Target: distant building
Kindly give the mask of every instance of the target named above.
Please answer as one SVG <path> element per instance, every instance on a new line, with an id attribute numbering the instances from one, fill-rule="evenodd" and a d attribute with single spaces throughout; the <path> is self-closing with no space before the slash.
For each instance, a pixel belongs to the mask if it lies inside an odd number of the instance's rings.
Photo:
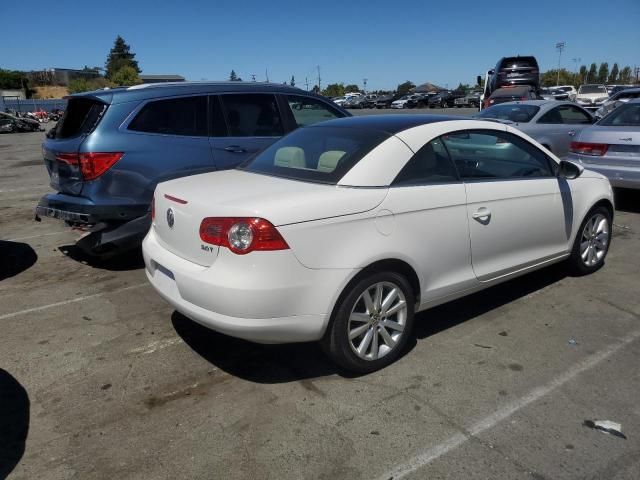
<path id="1" fill-rule="evenodd" d="M 185 82 L 185 77 L 178 75 L 138 75 L 143 84 L 154 83 L 179 82 Z"/>
<path id="2" fill-rule="evenodd" d="M 0 89 L 0 98 L 5 99 L 12 99 L 23 100 L 26 98 L 22 89 Z"/>

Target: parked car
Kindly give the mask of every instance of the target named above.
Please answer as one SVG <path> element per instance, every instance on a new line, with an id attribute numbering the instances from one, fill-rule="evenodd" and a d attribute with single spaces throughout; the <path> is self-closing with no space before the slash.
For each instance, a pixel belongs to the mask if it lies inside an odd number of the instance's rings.
<path id="1" fill-rule="evenodd" d="M 453 107 L 457 98 L 461 98 L 465 96 L 465 93 L 462 91 L 442 91 L 428 99 L 428 108 L 449 108 Z"/>
<path id="2" fill-rule="evenodd" d="M 576 164 L 559 160 L 516 129 L 493 122 L 427 115 L 376 115 L 334 120 L 297 130 L 278 141 L 238 169 L 187 177 L 159 184 L 155 193 L 153 225 L 143 243 L 147 277 L 157 292 L 179 312 L 206 326 L 226 334 L 261 343 L 320 341 L 332 360 L 347 369 L 363 374 L 387 366 L 400 356 L 411 334 L 415 313 L 565 259 L 573 270 L 585 275 L 603 266 L 612 234 L 613 194 L 607 179 Z M 212 191 L 225 201 L 211 202 Z"/>
<path id="3" fill-rule="evenodd" d="M 405 95 L 399 94 L 390 94 L 386 95 L 381 95 L 377 97 L 376 102 L 376 108 L 380 109 L 385 108 L 391 108 L 392 102 L 404 96 Z"/>
<path id="4" fill-rule="evenodd" d="M 515 86 L 513 87 L 506 87 L 500 88 L 494 91 L 489 98 L 485 100 L 485 108 L 498 104 L 520 100 L 520 101 L 529 100 L 534 100 L 538 98 L 536 92 L 529 86 Z"/>
<path id="5" fill-rule="evenodd" d="M 587 168 L 606 176 L 614 187 L 619 187 L 640 189 L 640 99 L 632 99 L 614 110 L 594 125 L 582 131 L 571 145 L 571 152 L 568 158 L 581 163 Z"/>
<path id="6" fill-rule="evenodd" d="M 411 108 L 410 103 L 415 106 L 418 100 L 422 98 L 420 95 L 414 94 L 409 94 L 411 95 L 406 95 L 392 102 L 391 103 L 391 109 L 398 109 Z"/>
<path id="7" fill-rule="evenodd" d="M 571 102 L 566 101 L 562 102 L 553 100 L 529 100 L 531 101 L 511 102 L 498 104 L 483 110 L 478 114 L 477 118 L 498 120 L 517 128 L 525 133 L 559 157 L 564 157 L 568 154 L 571 142 L 583 129 L 591 126 L 596 121 L 590 112 Z"/>
<path id="8" fill-rule="evenodd" d="M 577 95 L 577 91 L 574 86 L 570 85 L 562 85 L 560 86 L 552 87 L 552 89 L 558 91 L 558 94 L 562 93 L 567 95 L 567 97 L 565 98 L 560 98 L 556 97 L 557 100 L 567 100 L 574 101 Z"/>
<path id="9" fill-rule="evenodd" d="M 355 108 L 359 109 L 370 108 L 374 108 L 376 102 L 369 97 L 363 95 L 361 96 L 351 96 L 348 100 L 344 102 L 343 107 L 346 108 Z"/>
<path id="10" fill-rule="evenodd" d="M 598 118 L 602 118 L 619 106 L 627 102 L 632 99 L 636 98 L 640 98 L 640 88 L 625 88 L 618 91 L 606 100 L 600 108 L 596 110 L 595 115 Z"/>
<path id="11" fill-rule="evenodd" d="M 454 101 L 454 107 L 478 107 L 480 103 L 481 92 L 469 92 L 463 97 L 456 98 Z"/>
<path id="12" fill-rule="evenodd" d="M 105 256 L 139 245 L 150 224 L 149 210 L 154 188 L 159 181 L 209 171 L 233 168 L 272 143 L 284 134 L 297 128 L 332 118 L 348 116 L 347 112 L 323 98 L 295 88 L 269 84 L 248 82 L 160 84 L 97 91 L 68 97 L 67 111 L 43 146 L 44 162 L 49 173 L 51 186 L 57 193 L 44 195 L 36 208 L 36 216 L 57 218 L 78 229 L 91 232 L 77 244 L 88 253 Z"/>
<path id="13" fill-rule="evenodd" d="M 609 97 L 606 87 L 604 85 L 594 84 L 580 85 L 575 101 L 583 107 L 594 111 L 598 109 Z"/>
<path id="14" fill-rule="evenodd" d="M 514 56 L 512 57 L 504 57 L 499 60 L 490 79 L 491 85 L 491 92 L 506 86 L 519 86 L 526 85 L 530 86 L 536 91 L 539 87 L 539 67 L 536 58 L 532 56 Z"/>
<path id="15" fill-rule="evenodd" d="M 335 104 L 339 106 L 343 107 L 345 102 L 348 100 L 348 97 L 342 96 L 341 97 L 337 97 L 331 98 L 331 101 Z"/>
<path id="16" fill-rule="evenodd" d="M 15 132 L 32 132 L 41 130 L 40 121 L 28 118 L 17 117 L 8 113 L 0 112 L 0 132 L 10 133 Z"/>
<path id="17" fill-rule="evenodd" d="M 623 90 L 629 89 L 635 87 L 632 85 L 615 85 L 610 87 L 613 87 L 611 88 L 607 87 L 608 92 L 610 97 L 614 96 L 614 95 Z"/>

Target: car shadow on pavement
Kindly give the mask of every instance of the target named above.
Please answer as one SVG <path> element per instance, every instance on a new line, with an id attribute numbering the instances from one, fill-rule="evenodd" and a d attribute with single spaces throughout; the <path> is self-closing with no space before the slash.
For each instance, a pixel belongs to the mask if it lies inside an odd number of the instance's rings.
<path id="1" fill-rule="evenodd" d="M 89 255 L 76 245 L 63 245 L 58 248 L 64 255 L 80 263 L 90 266 L 94 268 L 112 271 L 127 271 L 140 269 L 144 267 L 144 263 L 141 248 L 138 248 L 124 252 L 120 254 L 109 257 L 97 257 Z"/>
<path id="2" fill-rule="evenodd" d="M 31 246 L 25 243 L 6 241 L 0 241 L 0 281 L 12 277 L 21 273 L 33 266 L 37 262 L 38 256 Z"/>
<path id="3" fill-rule="evenodd" d="M 0 479 L 5 479 L 13 470 L 24 454 L 26 441 L 29 429 L 30 413 L 30 403 L 28 395 L 23 386 L 10 374 L 4 370 L 0 368 Z"/>
<path id="4" fill-rule="evenodd" d="M 258 344 L 222 334 L 207 328 L 189 319 L 176 311 L 172 316 L 172 323 L 178 335 L 198 354 L 217 368 L 230 374 L 252 382 L 268 384 L 285 383 L 337 374 L 341 376 L 352 378 L 358 376 L 341 369 L 330 361 L 323 353 L 317 342 L 271 345 Z"/>
<path id="5" fill-rule="evenodd" d="M 632 189 L 621 189 L 619 188 L 614 190 L 616 210 L 625 212 L 634 213 L 640 213 L 640 191 Z"/>
<path id="6" fill-rule="evenodd" d="M 431 336 L 523 297 L 559 281 L 568 276 L 567 267 L 564 263 L 559 263 L 489 288 L 482 291 L 419 313 L 414 324 L 414 339 L 421 339 Z"/>

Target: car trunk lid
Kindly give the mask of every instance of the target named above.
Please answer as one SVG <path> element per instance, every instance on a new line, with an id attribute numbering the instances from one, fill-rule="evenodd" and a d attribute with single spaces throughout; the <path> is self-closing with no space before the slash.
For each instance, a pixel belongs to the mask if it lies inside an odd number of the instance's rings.
<path id="1" fill-rule="evenodd" d="M 640 166 L 640 134 L 638 134 L 638 127 L 628 127 L 618 126 L 614 127 L 604 126 L 593 126 L 581 136 L 580 142 L 608 145 L 604 156 L 592 156 L 582 155 L 583 162 L 589 164 L 594 164 L 636 167 Z"/>
<path id="2" fill-rule="evenodd" d="M 374 208 L 381 203 L 387 193 L 386 188 L 354 188 L 292 180 L 236 170 L 229 170 L 186 177 L 159 184 L 155 193 L 155 214 L 154 227 L 160 244 L 176 255 L 202 265 L 212 265 L 218 253 L 218 247 L 201 241 L 199 231 L 202 220 L 207 217 L 234 217 L 263 218 L 277 227 L 284 225 L 360 213 Z M 170 224 L 169 217 L 173 217 L 173 228 Z"/>
<path id="3" fill-rule="evenodd" d="M 81 193 L 84 182 L 78 159 L 78 155 L 81 146 L 89 133 L 94 130 L 106 111 L 107 105 L 102 99 L 92 96 L 81 96 L 77 97 L 69 97 L 65 113 L 56 126 L 51 130 L 43 144 L 43 152 L 44 162 L 49 174 L 51 187 L 60 192 L 77 196 Z"/>

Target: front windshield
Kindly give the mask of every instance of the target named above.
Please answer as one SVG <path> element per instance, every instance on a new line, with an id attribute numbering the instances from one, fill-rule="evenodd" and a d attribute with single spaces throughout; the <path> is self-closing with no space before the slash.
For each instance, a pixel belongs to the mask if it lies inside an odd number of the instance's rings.
<path id="1" fill-rule="evenodd" d="M 598 93 L 607 94 L 607 90 L 604 86 L 600 85 L 582 85 L 579 90 L 578 94 L 593 94 Z"/>
<path id="2" fill-rule="evenodd" d="M 318 183 L 337 184 L 343 176 L 371 150 L 390 136 L 387 132 L 368 129 L 322 126 L 317 125 L 298 129 L 273 144 L 238 168 L 246 171 L 286 178 Z"/>
<path id="3" fill-rule="evenodd" d="M 536 115 L 539 110 L 539 106 L 519 104 L 514 105 L 504 104 L 495 105 L 481 111 L 476 117 L 494 119 L 507 120 L 519 123 L 527 123 Z"/>
<path id="4" fill-rule="evenodd" d="M 640 103 L 634 103 L 630 104 L 626 104 L 622 105 L 613 111 L 598 122 L 597 125 L 604 126 L 609 126 L 640 127 Z"/>

